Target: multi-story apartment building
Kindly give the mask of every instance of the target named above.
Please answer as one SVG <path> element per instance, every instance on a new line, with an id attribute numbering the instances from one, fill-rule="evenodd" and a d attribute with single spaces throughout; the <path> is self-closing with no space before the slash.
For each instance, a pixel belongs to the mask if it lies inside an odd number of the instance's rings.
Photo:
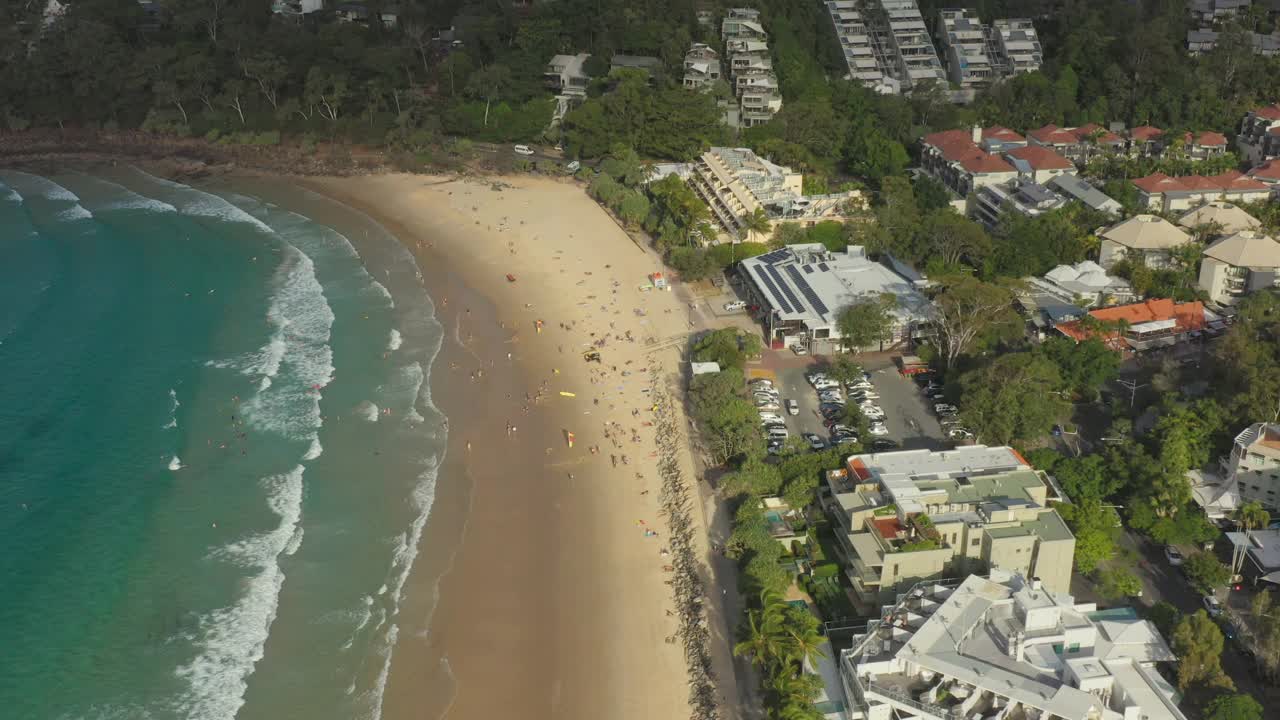
<path id="1" fill-rule="evenodd" d="M 935 82 L 946 83 L 947 77 L 930 37 L 916 0 L 879 0 L 879 11 L 873 15 L 882 22 L 876 35 L 881 39 L 881 50 L 888 59 L 891 75 L 898 80 L 903 91 L 907 91 L 922 83 Z"/>
<path id="2" fill-rule="evenodd" d="M 1255 423 L 1236 436 L 1230 455 L 1224 461 L 1226 474 L 1229 482 L 1234 482 L 1238 488 L 1242 502 L 1256 501 L 1272 511 L 1280 510 L 1280 423 Z"/>
<path id="3" fill-rule="evenodd" d="M 1236 144 L 1242 158 L 1250 165 L 1259 165 L 1268 160 L 1280 157 L 1280 103 L 1250 111 L 1242 121 L 1240 130 L 1236 138 Z"/>
<path id="4" fill-rule="evenodd" d="M 994 49 L 993 58 L 996 64 L 996 70 L 1002 77 L 1039 70 L 1043 60 L 1042 48 L 1032 21 L 1023 17 L 1013 19 L 998 19 L 993 22 L 990 35 L 990 45 Z"/>
<path id="5" fill-rule="evenodd" d="M 863 0 L 828 0 L 826 4 L 847 66 L 850 79 L 883 92 L 892 93 L 897 91 L 896 83 L 886 84 L 890 79 L 877 59 L 871 32 L 865 13 Z"/>
<path id="6" fill-rule="evenodd" d="M 916 450 L 850 456 L 845 468 L 828 473 L 829 498 L 823 502 L 837 529 L 838 544 L 848 563 L 847 574 L 861 603 L 875 607 L 890 600 L 915 582 L 965 574 L 984 567 L 1018 571 L 1042 578 L 1049 587 L 1063 592 L 1069 587 L 1075 538 L 1050 503 L 1064 499 L 1048 476 L 1035 470 L 1013 448 L 976 445 L 939 452 Z"/>
<path id="7" fill-rule="evenodd" d="M 1177 706 L 1178 693 L 1156 668 L 1177 659 L 1154 625 L 1127 608 L 1099 611 L 1095 603 L 1078 603 L 1066 590 L 1049 587 L 1041 578 L 993 571 L 988 578 L 972 575 L 961 581 L 921 582 L 882 612 L 840 657 L 840 670 L 852 716 L 875 720 L 1187 720 Z"/>
<path id="8" fill-rule="evenodd" d="M 695 42 L 685 56 L 683 66 L 684 67 L 683 86 L 688 89 L 695 90 L 702 90 L 711 87 L 716 81 L 721 79 L 721 69 L 719 59 L 719 53 L 707 45 Z"/>
<path id="9" fill-rule="evenodd" d="M 787 167 L 778 165 L 758 156 L 751 149 L 741 148 L 713 147 L 691 165 L 688 183 L 710 208 L 715 221 L 731 241 L 758 239 L 744 237 L 743 218 L 761 208 L 773 222 L 796 222 L 809 225 L 825 219 L 844 220 L 843 211 L 847 203 L 862 198 L 858 191 L 821 195 L 804 195 L 802 191 L 803 175 Z"/>
<path id="10" fill-rule="evenodd" d="M 739 101 L 739 124 L 744 127 L 751 127 L 765 123 L 782 108 L 782 100 L 767 43 L 767 36 L 759 20 L 759 10 L 738 8 L 729 10 L 722 24 L 722 35 L 729 60 L 729 70 L 733 87 Z"/>
<path id="11" fill-rule="evenodd" d="M 1140 204 L 1163 213 L 1187 210 L 1201 204 L 1215 201 L 1250 202 L 1266 200 L 1273 192 L 1266 183 L 1235 170 L 1231 170 L 1217 175 L 1209 176 L 1193 175 L 1173 177 L 1161 173 L 1157 173 L 1132 180 L 1132 184 L 1137 187 Z"/>
<path id="12" fill-rule="evenodd" d="M 1066 205 L 1069 201 L 1044 186 L 1029 179 L 1019 178 L 1003 185 L 991 185 L 978 188 L 971 210 L 973 217 L 989 229 L 994 230 L 999 226 L 1001 218 L 1009 212 L 1026 217 L 1036 217 Z"/>
<path id="13" fill-rule="evenodd" d="M 936 178 L 954 194 L 953 205 L 963 212 L 968 195 L 981 187 L 1004 184 L 1018 178 L 1018 171 L 1012 164 L 999 155 L 998 151 L 1025 146 L 1025 140 L 1015 132 L 1002 127 L 980 128 L 975 127 L 970 130 L 952 130 L 926 135 L 922 140 L 921 164 L 924 171 Z"/>
<path id="14" fill-rule="evenodd" d="M 1204 248 L 1199 277 L 1199 287 L 1209 295 L 1210 301 L 1223 305 L 1232 305 L 1251 292 L 1280 287 L 1280 244 L 1270 237 L 1256 230 L 1242 230 L 1221 239 Z"/>
<path id="15" fill-rule="evenodd" d="M 1204 28 L 1189 30 L 1186 34 L 1186 45 L 1190 55 L 1199 55 L 1213 50 L 1217 45 L 1220 35 L 1218 31 Z M 1280 32 L 1274 32 L 1270 34 L 1251 32 L 1248 37 L 1255 53 L 1265 58 L 1280 56 Z"/>
<path id="16" fill-rule="evenodd" d="M 935 33 L 946 65 L 949 81 L 963 90 L 974 90 L 985 88 L 998 78 L 989 47 L 989 28 L 981 23 L 975 11 L 967 9 L 941 9 L 938 13 Z"/>
<path id="17" fill-rule="evenodd" d="M 1037 145 L 1027 145 L 1027 146 L 1009 149 L 1004 153 L 1007 160 L 1017 168 L 1022 176 L 1037 183 L 1046 183 L 1053 178 L 1062 175 L 1073 175 L 1077 172 L 1074 164 L 1064 156 L 1049 148 Z"/>

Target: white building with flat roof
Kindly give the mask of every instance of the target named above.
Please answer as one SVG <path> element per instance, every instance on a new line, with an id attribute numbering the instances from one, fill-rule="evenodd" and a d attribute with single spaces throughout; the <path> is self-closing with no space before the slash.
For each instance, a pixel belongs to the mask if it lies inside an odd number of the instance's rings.
<path id="1" fill-rule="evenodd" d="M 891 294 L 895 297 L 893 338 L 886 345 L 908 338 L 917 327 L 932 318 L 931 306 L 920 290 L 928 281 L 919 276 L 910 278 L 903 274 L 910 271 L 899 265 L 896 269 L 867 257 L 862 246 L 849 246 L 844 253 L 833 253 L 821 244 L 796 244 L 742 261 L 739 272 L 746 280 L 747 292 L 757 306 L 771 345 L 777 347 L 805 347 L 814 352 L 828 352 L 839 347 L 841 336 L 837 322 L 838 311 L 858 300 Z"/>
<path id="2" fill-rule="evenodd" d="M 1021 718 L 1047 720 L 1187 720 L 1175 703 L 1176 691 L 1159 673 L 1155 665 L 1177 659 L 1152 623 L 1129 611 L 1098 611 L 1093 603 L 1076 603 L 1071 595 L 1046 589 L 1037 578 L 995 571 L 987 578 L 972 575 L 962 581 L 921 582 L 867 626 L 869 630 L 841 655 L 841 671 L 852 716 L 872 720 L 949 720 Z"/>

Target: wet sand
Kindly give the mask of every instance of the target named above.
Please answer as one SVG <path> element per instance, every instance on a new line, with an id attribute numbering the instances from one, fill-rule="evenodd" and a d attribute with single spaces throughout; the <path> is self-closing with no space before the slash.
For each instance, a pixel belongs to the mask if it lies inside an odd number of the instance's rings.
<path id="1" fill-rule="evenodd" d="M 386 174 L 372 177 L 307 179 L 301 183 L 372 216 L 415 250 L 448 337 L 432 371 L 432 397 L 450 418 L 449 448 L 436 500 L 401 619 L 402 630 L 385 696 L 383 718 L 481 720 L 517 712 L 523 718 L 647 720 L 690 716 L 685 652 L 668 640 L 676 630 L 670 574 L 664 571 L 667 530 L 660 514 L 648 367 L 660 367 L 659 382 L 670 382 L 680 371 L 676 349 L 654 350 L 647 344 L 680 339 L 689 329 L 683 305 L 669 292 L 641 291 L 649 273 L 662 270 L 656 256 L 640 248 L 575 184 L 543 179 L 507 179 L 499 190 L 489 181 Z M 587 363 L 581 354 L 602 339 L 601 363 Z"/>

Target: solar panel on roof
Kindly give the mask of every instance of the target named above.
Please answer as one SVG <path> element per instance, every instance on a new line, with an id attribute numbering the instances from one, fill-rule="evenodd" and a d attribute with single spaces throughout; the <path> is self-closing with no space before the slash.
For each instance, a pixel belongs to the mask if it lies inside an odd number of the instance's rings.
<path id="1" fill-rule="evenodd" d="M 797 296 L 793 293 L 789 285 L 783 280 L 776 267 L 768 265 L 767 269 L 770 274 L 777 285 L 796 309 L 796 312 L 803 312 L 804 307 Z M 798 278 L 802 277 L 800 273 L 794 265 L 788 265 L 784 267 L 793 277 Z"/>
<path id="2" fill-rule="evenodd" d="M 757 265 L 754 269 L 758 278 L 767 287 L 782 310 L 788 313 L 794 312 L 784 296 L 780 293 L 777 287 L 770 278 L 766 271 L 771 268 L 769 266 Z"/>
<path id="3" fill-rule="evenodd" d="M 802 275 L 791 267 L 787 267 L 789 274 L 797 287 L 809 302 L 812 307 L 820 314 L 825 316 L 829 311 L 828 309 Z"/>
<path id="4" fill-rule="evenodd" d="M 811 274 L 814 272 L 813 267 L 812 265 L 806 265 L 802 267 L 806 274 Z"/>
<path id="5" fill-rule="evenodd" d="M 784 248 L 769 252 L 759 256 L 758 260 L 768 264 L 772 264 L 788 256 L 790 250 Z"/>
<path id="6" fill-rule="evenodd" d="M 829 266 L 825 263 L 819 263 L 818 268 L 825 272 L 830 271 L 830 270 Z"/>

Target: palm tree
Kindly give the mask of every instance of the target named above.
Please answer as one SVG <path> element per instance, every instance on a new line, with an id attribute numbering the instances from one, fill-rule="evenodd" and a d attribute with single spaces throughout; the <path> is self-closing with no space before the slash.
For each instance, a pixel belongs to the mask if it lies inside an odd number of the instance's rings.
<path id="1" fill-rule="evenodd" d="M 750 610 L 747 615 L 747 621 L 742 633 L 744 639 L 735 645 L 733 651 L 735 656 L 749 656 L 753 665 L 767 667 L 775 664 L 785 656 L 783 626 L 784 616 L 782 610 L 785 606 L 778 594 L 765 589 L 761 594 L 761 608 Z"/>
<path id="2" fill-rule="evenodd" d="M 1270 524 L 1271 518 L 1270 513 L 1264 509 L 1262 505 L 1256 501 L 1251 501 L 1241 506 L 1238 511 L 1238 521 L 1246 532 L 1255 529 L 1260 529 L 1266 527 Z"/>
<path id="3" fill-rule="evenodd" d="M 788 657 L 802 664 L 806 659 L 815 664 L 818 659 L 825 656 L 821 648 L 826 639 L 818 631 L 816 625 L 816 619 L 806 611 L 797 609 L 786 626 L 785 649 Z M 806 618 L 798 617 L 802 613 Z"/>
<path id="4" fill-rule="evenodd" d="M 741 228 L 746 234 L 745 240 L 750 242 L 755 234 L 764 234 L 769 232 L 771 228 L 771 223 L 767 214 L 763 208 L 757 207 L 756 209 L 740 218 Z"/>

